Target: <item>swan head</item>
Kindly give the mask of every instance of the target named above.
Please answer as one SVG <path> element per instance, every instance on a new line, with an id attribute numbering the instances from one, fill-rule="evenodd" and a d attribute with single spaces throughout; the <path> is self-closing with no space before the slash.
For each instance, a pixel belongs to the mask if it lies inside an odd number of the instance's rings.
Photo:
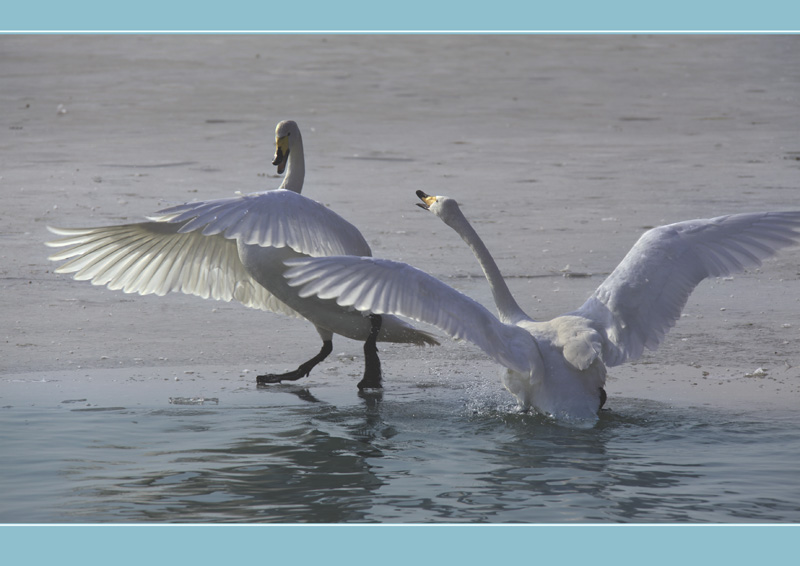
<path id="1" fill-rule="evenodd" d="M 285 120 L 278 123 L 275 131 L 276 149 L 272 164 L 277 166 L 277 173 L 281 175 L 284 171 L 288 162 L 291 148 L 300 136 L 299 128 L 295 122 L 291 120 Z"/>
<path id="2" fill-rule="evenodd" d="M 416 192 L 422 203 L 416 203 L 419 207 L 432 212 L 449 225 L 450 221 L 463 216 L 456 200 L 445 196 L 435 196 L 429 195 L 418 189 Z"/>

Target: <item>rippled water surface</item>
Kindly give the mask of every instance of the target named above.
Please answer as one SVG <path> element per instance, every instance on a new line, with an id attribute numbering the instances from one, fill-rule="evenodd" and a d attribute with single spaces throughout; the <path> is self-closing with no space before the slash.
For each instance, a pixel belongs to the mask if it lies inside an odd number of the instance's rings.
<path id="1" fill-rule="evenodd" d="M 306 389 L 292 385 L 250 392 L 249 402 L 228 404 L 223 400 L 174 399 L 160 407 L 94 406 L 84 400 L 67 400 L 51 407 L 7 406 L 0 411 L 3 456 L 0 466 L 0 521 L 7 522 L 493 522 L 792 522 L 800 520 L 800 428 L 797 416 L 682 408 L 637 399 L 615 399 L 596 427 L 585 429 L 562 426 L 537 416 L 516 413 L 503 393 L 477 385 L 419 388 L 408 382 L 381 397 L 358 397 L 349 387 L 320 385 Z"/>

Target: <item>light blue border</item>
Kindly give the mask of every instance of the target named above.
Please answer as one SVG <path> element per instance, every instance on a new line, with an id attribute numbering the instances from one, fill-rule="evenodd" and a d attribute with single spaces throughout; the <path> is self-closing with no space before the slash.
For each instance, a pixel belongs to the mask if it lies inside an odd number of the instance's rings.
<path id="1" fill-rule="evenodd" d="M 596 564 L 666 566 L 685 564 L 722 564 L 726 566 L 787 563 L 794 557 L 800 526 L 682 526 L 660 527 L 642 525 L 614 526 L 341 526 L 92 526 L 0 527 L 0 544 L 8 564 L 79 564 L 83 566 L 103 565 L 188 564 L 193 566 L 235 564 L 349 565 L 412 566 L 438 563 L 486 566 L 516 562 L 523 564 Z"/>
<path id="2" fill-rule="evenodd" d="M 371 0 L 309 0 L 301 2 L 266 0 L 229 0 L 225 2 L 202 0 L 187 2 L 140 0 L 129 3 L 112 3 L 105 0 L 77 0 L 70 2 L 47 0 L 30 0 L 26 2 L 5 3 L 0 30 L 38 32 L 71 31 L 98 32 L 110 31 L 125 32 L 154 31 L 165 32 L 230 31 L 235 32 L 262 31 L 285 32 L 441 32 L 473 31 L 492 32 L 537 31 L 542 32 L 673 32 L 677 31 L 714 32 L 746 31 L 777 32 L 800 30 L 800 3 L 793 0 L 763 0 L 759 2 L 736 0 L 675 0 L 659 3 L 647 3 L 640 0 L 579 0 L 555 2 L 509 0 L 479 1 L 406 0 L 393 3 L 382 3 Z"/>
<path id="3" fill-rule="evenodd" d="M 569 564 L 580 563 L 627 565 L 726 564 L 779 563 L 784 557 L 794 555 L 800 526 L 440 526 L 146 526 L 0 526 L 0 547 L 9 564 L 139 565 L 146 564 L 234 564 L 252 560 L 260 564 L 378 564 L 382 566 L 429 564 L 440 561 L 461 566 L 517 562 Z M 413 0 L 392 4 L 363 1 L 249 2 L 234 1 L 158 2 L 142 0 L 124 5 L 98 1 L 64 2 L 30 0 L 4 6 L 0 29 L 6 33 L 75 32 L 282 32 L 496 32 L 713 32 L 793 32 L 800 29 L 800 1 L 770 0 L 759 2 L 678 0 L 656 5 L 631 0 L 562 2 L 483 1 L 439 2 Z"/>

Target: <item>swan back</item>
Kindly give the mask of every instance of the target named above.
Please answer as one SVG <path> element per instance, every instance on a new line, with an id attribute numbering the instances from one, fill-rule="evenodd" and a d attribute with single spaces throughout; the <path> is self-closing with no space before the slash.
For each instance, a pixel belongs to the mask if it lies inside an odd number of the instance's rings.
<path id="1" fill-rule="evenodd" d="M 536 351 L 538 362 L 532 366 L 530 374 L 523 375 L 509 370 L 501 375 L 504 386 L 515 396 L 522 409 L 533 407 L 536 411 L 561 419 L 587 421 L 597 420 L 597 412 L 601 405 L 601 391 L 605 384 L 606 370 L 601 358 L 601 346 L 598 333 L 588 325 L 586 319 L 574 316 L 564 316 L 545 322 L 521 321 L 518 326 L 528 333 Z"/>

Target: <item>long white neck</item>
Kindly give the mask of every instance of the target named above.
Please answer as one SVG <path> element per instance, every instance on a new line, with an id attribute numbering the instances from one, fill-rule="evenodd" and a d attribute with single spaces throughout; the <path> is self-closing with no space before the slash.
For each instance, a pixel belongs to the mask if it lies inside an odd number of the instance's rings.
<path id="1" fill-rule="evenodd" d="M 289 154 L 286 169 L 285 176 L 282 183 L 279 188 L 293 191 L 297 193 L 301 193 L 303 186 L 305 171 L 303 142 L 299 130 L 294 130 L 290 137 Z"/>
<path id="2" fill-rule="evenodd" d="M 528 315 L 521 309 L 511 293 L 495 261 L 481 239 L 458 207 L 455 207 L 444 221 L 459 234 L 471 249 L 478 260 L 488 281 L 501 321 L 508 324 L 514 324 L 519 321 L 529 319 Z"/>

